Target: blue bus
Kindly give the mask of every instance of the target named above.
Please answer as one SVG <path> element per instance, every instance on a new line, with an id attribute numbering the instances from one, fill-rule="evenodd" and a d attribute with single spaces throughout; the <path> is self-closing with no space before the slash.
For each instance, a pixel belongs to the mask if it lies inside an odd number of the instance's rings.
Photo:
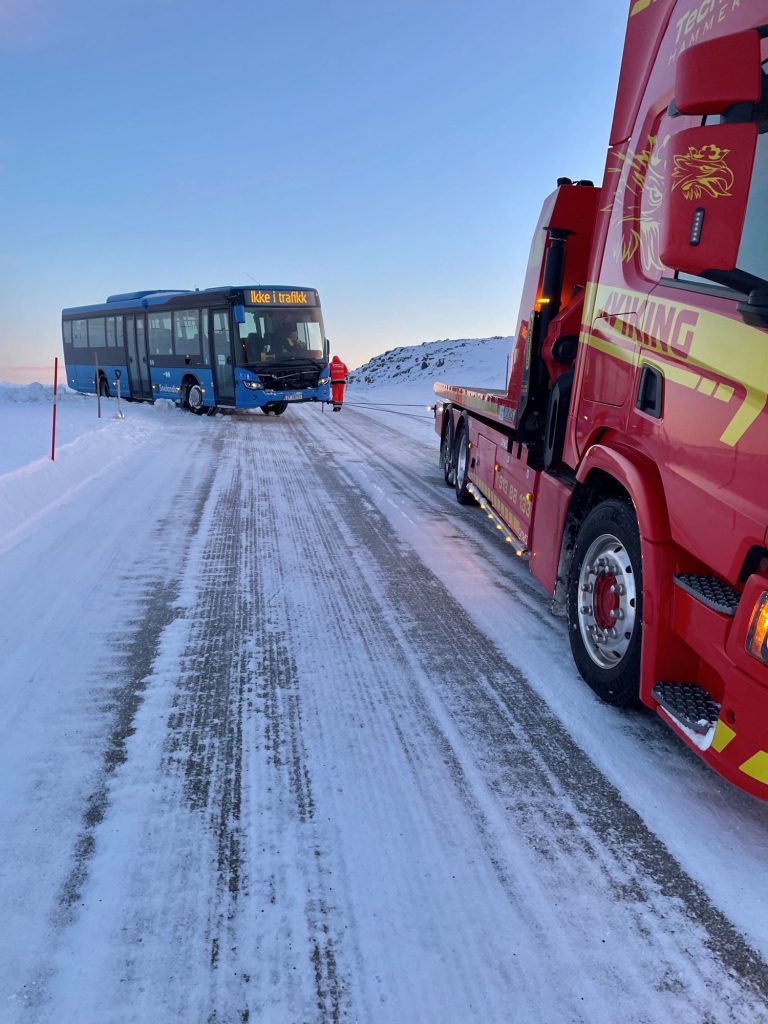
<path id="1" fill-rule="evenodd" d="M 318 293 L 315 289 L 290 286 L 233 287 L 186 290 L 153 290 L 111 295 L 105 303 L 64 309 L 61 316 L 67 384 L 76 391 L 115 397 L 119 383 L 121 395 L 127 399 L 153 402 L 160 398 L 170 399 L 197 414 L 210 413 L 218 408 L 255 409 L 280 416 L 290 403 L 330 401 L 329 355 Z"/>

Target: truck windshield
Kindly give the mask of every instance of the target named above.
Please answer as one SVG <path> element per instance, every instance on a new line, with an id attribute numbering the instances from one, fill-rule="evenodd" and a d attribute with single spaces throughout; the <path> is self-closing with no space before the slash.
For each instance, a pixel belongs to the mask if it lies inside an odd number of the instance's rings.
<path id="1" fill-rule="evenodd" d="M 768 132 L 762 132 L 758 137 L 757 149 L 744 226 L 737 264 L 739 270 L 768 281 L 768 234 L 765 229 L 768 218 Z"/>
<path id="2" fill-rule="evenodd" d="M 239 343 L 236 347 L 238 365 L 251 366 L 258 364 L 298 360 L 324 361 L 324 347 L 322 321 L 319 309 L 287 310 L 245 306 L 245 322 L 239 325 Z"/>

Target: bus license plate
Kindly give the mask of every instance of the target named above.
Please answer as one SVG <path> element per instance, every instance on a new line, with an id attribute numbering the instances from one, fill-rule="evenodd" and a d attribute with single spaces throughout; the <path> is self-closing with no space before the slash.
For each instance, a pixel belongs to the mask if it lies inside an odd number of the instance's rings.
<path id="1" fill-rule="evenodd" d="M 283 399 L 286 401 L 301 401 L 303 397 L 302 392 L 293 392 L 284 394 Z"/>

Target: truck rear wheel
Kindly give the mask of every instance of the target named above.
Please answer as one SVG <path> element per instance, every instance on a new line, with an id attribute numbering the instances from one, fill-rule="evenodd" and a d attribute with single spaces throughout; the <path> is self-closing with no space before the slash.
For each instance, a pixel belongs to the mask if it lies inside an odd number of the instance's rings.
<path id="1" fill-rule="evenodd" d="M 454 469 L 454 483 L 457 500 L 461 504 L 465 505 L 475 503 L 475 499 L 468 489 L 469 479 L 468 475 L 469 463 L 469 444 L 467 424 L 463 422 L 459 426 L 454 447 L 454 454 L 452 462 Z"/>
<path id="2" fill-rule="evenodd" d="M 453 429 L 452 422 L 449 418 L 443 431 L 440 449 L 440 465 L 446 486 L 452 486 L 454 483 L 454 473 L 455 475 L 454 460 Z"/>
<path id="3" fill-rule="evenodd" d="M 627 502 L 610 498 L 597 506 L 587 516 L 579 531 L 568 578 L 567 607 L 570 643 L 575 663 L 582 677 L 601 699 L 614 706 L 626 706 L 639 703 L 640 662 L 642 622 L 642 572 L 639 531 L 633 510 Z"/>

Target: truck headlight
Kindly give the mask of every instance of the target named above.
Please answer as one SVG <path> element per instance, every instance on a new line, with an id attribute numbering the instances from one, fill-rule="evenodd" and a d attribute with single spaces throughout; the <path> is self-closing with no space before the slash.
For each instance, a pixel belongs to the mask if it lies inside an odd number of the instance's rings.
<path id="1" fill-rule="evenodd" d="M 243 382 L 246 388 L 253 390 L 263 390 L 264 386 L 262 382 L 249 380 L 244 380 Z"/>
<path id="2" fill-rule="evenodd" d="M 768 666 L 768 592 L 764 591 L 756 603 L 752 616 L 746 642 L 746 649 L 748 653 Z"/>

